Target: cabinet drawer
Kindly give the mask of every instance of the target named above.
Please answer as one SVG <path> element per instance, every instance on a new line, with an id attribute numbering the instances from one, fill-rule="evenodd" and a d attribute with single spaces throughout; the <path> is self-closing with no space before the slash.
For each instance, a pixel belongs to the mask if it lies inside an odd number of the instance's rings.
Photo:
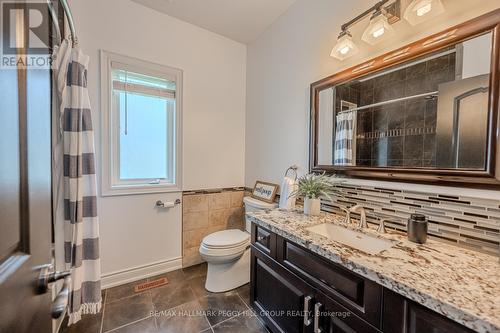
<path id="1" fill-rule="evenodd" d="M 286 267 L 308 281 L 327 295 L 347 308 L 357 315 L 378 328 L 380 328 L 381 311 L 380 307 L 383 287 L 381 286 L 319 256 L 281 237 L 278 237 L 277 244 L 277 256 L 279 261 Z"/>
<path id="2" fill-rule="evenodd" d="M 263 252 L 267 254 L 273 258 L 275 258 L 276 250 L 276 235 L 268 230 L 252 222 L 251 240 L 253 245 Z"/>

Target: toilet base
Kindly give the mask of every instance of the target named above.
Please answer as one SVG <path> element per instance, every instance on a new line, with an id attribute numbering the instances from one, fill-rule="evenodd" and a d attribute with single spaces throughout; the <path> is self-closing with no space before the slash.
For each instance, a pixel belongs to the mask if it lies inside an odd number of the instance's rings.
<path id="1" fill-rule="evenodd" d="M 228 291 L 237 288 L 250 282 L 250 249 L 248 248 L 239 259 L 226 263 L 212 263 L 208 262 L 207 275 L 205 286 L 207 291 L 216 293 Z"/>

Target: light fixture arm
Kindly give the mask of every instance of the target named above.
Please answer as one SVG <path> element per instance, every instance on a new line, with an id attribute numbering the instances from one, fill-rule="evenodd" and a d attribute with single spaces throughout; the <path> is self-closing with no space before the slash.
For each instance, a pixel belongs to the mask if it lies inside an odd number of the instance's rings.
<path id="1" fill-rule="evenodd" d="M 341 33 L 347 31 L 350 27 L 366 17 L 374 12 L 375 12 L 379 11 L 382 7 L 383 6 L 389 2 L 391 0 L 382 0 L 377 3 L 368 9 L 351 20 L 345 23 L 341 26 Z"/>

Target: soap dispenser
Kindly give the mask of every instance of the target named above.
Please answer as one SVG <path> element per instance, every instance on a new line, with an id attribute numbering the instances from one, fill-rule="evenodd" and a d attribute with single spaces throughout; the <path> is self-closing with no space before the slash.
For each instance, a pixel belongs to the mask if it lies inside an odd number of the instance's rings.
<path id="1" fill-rule="evenodd" d="M 427 238 L 428 226 L 428 222 L 426 216 L 421 214 L 412 214 L 408 220 L 407 229 L 407 235 L 409 240 L 416 243 L 423 244 L 426 242 Z"/>

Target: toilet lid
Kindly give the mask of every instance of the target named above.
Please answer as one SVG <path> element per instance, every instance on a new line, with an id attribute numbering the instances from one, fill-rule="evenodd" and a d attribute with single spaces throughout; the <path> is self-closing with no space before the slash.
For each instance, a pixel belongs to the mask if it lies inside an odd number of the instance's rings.
<path id="1" fill-rule="evenodd" d="M 215 248 L 224 248 L 235 247 L 243 244 L 248 242 L 250 238 L 249 234 L 238 229 L 228 229 L 230 230 L 225 230 L 213 233 L 203 238 L 203 243 L 206 247 Z"/>
<path id="2" fill-rule="evenodd" d="M 275 203 L 270 203 L 259 200 L 249 196 L 245 197 L 244 196 L 243 200 L 245 204 L 259 209 L 273 209 L 277 207 L 278 205 Z"/>

